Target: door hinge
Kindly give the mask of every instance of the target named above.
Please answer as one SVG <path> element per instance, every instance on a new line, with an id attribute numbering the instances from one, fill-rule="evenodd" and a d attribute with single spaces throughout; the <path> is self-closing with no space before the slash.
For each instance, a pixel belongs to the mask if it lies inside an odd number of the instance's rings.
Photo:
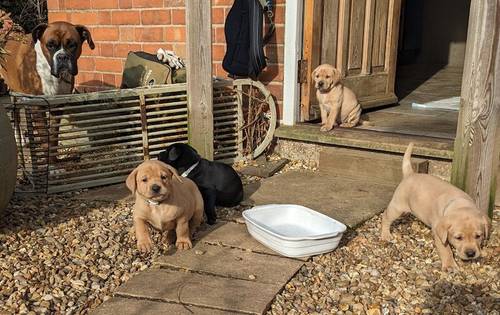
<path id="1" fill-rule="evenodd" d="M 307 60 L 303 59 L 298 61 L 298 83 L 305 83 L 307 82 L 308 70 L 308 64 Z"/>

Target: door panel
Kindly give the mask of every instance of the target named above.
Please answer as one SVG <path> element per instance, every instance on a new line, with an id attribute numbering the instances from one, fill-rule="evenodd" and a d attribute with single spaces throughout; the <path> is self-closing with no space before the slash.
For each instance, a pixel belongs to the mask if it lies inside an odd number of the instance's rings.
<path id="1" fill-rule="evenodd" d="M 372 65 L 372 70 L 384 71 L 383 70 L 385 58 L 385 53 L 387 33 L 387 14 L 389 6 L 389 0 L 375 0 L 375 13 L 373 33 Z"/>
<path id="2" fill-rule="evenodd" d="M 349 52 L 348 56 L 347 73 L 350 75 L 355 75 L 361 73 L 361 69 L 363 58 L 362 54 L 364 37 L 364 24 L 365 12 L 366 4 L 364 0 L 351 0 L 351 6 L 348 18 L 349 24 L 348 35 L 349 33 L 348 42 Z"/>
<path id="3" fill-rule="evenodd" d="M 306 82 L 302 82 L 301 103 L 301 120 L 305 121 L 316 118 L 317 102 L 311 76 L 312 70 L 319 64 L 328 63 L 334 65 L 341 71 L 344 84 L 354 90 L 358 97 L 363 108 L 369 108 L 397 102 L 397 98 L 394 93 L 394 82 L 396 67 L 396 58 L 401 0 L 305 0 L 304 25 L 304 43 L 303 54 L 307 68 L 307 73 L 304 77 Z"/>

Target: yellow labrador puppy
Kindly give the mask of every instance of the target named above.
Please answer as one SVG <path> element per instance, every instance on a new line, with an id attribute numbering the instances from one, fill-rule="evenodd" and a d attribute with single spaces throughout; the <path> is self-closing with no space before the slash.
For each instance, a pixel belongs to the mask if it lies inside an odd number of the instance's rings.
<path id="1" fill-rule="evenodd" d="M 316 95 L 320 105 L 321 119 L 321 131 L 327 131 L 332 130 L 334 126 L 350 128 L 359 124 L 364 122 L 360 121 L 361 111 L 361 107 L 354 92 L 350 89 L 346 87 L 340 82 L 341 78 L 341 72 L 329 64 L 322 64 L 313 71 L 312 77 L 315 82 L 315 87 L 317 90 Z"/>
<path id="2" fill-rule="evenodd" d="M 410 143 L 404 155 L 403 162 L 403 179 L 396 189 L 390 204 L 382 215 L 381 236 L 382 240 L 389 240 L 393 237 L 390 232 L 391 223 L 404 213 L 411 213 L 432 229 L 435 244 L 442 263 L 442 269 L 446 271 L 458 269 L 451 247 L 455 248 L 458 255 L 462 260 L 470 260 L 480 257 L 481 253 L 480 249 L 483 242 L 488 236 L 489 230 L 489 218 L 479 210 L 474 202 L 466 193 L 447 182 L 427 174 L 414 173 L 411 163 L 411 154 L 414 143 Z"/>
<path id="3" fill-rule="evenodd" d="M 176 236 L 176 247 L 180 249 L 192 249 L 191 237 L 197 227 L 202 223 L 204 207 L 202 197 L 195 183 L 189 179 L 180 177 L 174 168 L 160 161 L 152 160 L 144 162 L 131 172 L 126 181 L 126 185 L 136 197 L 133 212 L 133 217 L 138 249 L 142 252 L 150 252 L 152 244 L 148 228 L 148 224 L 160 231 L 168 231 L 167 237 L 171 244 Z"/>

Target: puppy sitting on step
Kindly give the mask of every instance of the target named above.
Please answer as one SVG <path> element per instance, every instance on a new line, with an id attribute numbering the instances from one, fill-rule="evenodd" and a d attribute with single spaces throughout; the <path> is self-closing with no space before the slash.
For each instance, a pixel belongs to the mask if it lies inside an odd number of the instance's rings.
<path id="1" fill-rule="evenodd" d="M 148 224 L 160 231 L 168 231 L 167 237 L 170 244 L 176 239 L 176 247 L 180 249 L 192 249 L 191 237 L 195 230 L 203 222 L 203 199 L 196 185 L 190 179 L 180 177 L 174 168 L 160 161 L 146 161 L 133 170 L 126 180 L 126 185 L 136 197 L 133 212 L 133 217 L 138 249 L 142 252 L 150 252 L 152 244 L 148 228 Z"/>
<path id="2" fill-rule="evenodd" d="M 453 256 L 452 247 L 456 249 L 458 256 L 463 260 L 471 260 L 481 256 L 480 250 L 482 242 L 488 237 L 489 227 L 489 219 L 477 207 L 473 200 L 463 191 L 440 179 L 431 175 L 414 173 L 411 163 L 412 143 L 410 143 L 404 155 L 403 162 L 403 179 L 396 189 L 390 204 L 382 215 L 381 236 L 382 240 L 389 240 L 393 237 L 390 232 L 391 223 L 405 213 L 411 213 L 432 229 L 435 244 L 442 263 L 442 269 L 446 271 L 458 268 Z"/>
<path id="3" fill-rule="evenodd" d="M 341 72 L 329 64 L 322 64 L 313 71 L 312 77 L 315 82 L 315 87 L 317 90 L 316 95 L 320 105 L 321 119 L 321 131 L 327 131 L 332 130 L 334 126 L 351 128 L 357 125 L 366 123 L 360 120 L 361 112 L 361 107 L 353 91 L 345 86 L 340 82 L 341 78 Z"/>

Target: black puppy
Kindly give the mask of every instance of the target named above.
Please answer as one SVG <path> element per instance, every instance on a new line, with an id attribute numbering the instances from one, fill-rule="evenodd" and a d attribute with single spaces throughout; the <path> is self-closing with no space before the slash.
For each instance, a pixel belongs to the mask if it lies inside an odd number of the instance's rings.
<path id="1" fill-rule="evenodd" d="M 233 168 L 220 162 L 212 162 L 200 157 L 196 150 L 190 146 L 182 143 L 176 143 L 171 145 L 159 154 L 159 160 L 172 166 L 184 177 L 187 177 L 196 183 L 202 195 L 208 223 L 213 225 L 216 221 L 216 217 L 215 206 L 232 207 L 238 205 L 243 198 L 243 187 L 242 182 L 239 176 Z"/>

